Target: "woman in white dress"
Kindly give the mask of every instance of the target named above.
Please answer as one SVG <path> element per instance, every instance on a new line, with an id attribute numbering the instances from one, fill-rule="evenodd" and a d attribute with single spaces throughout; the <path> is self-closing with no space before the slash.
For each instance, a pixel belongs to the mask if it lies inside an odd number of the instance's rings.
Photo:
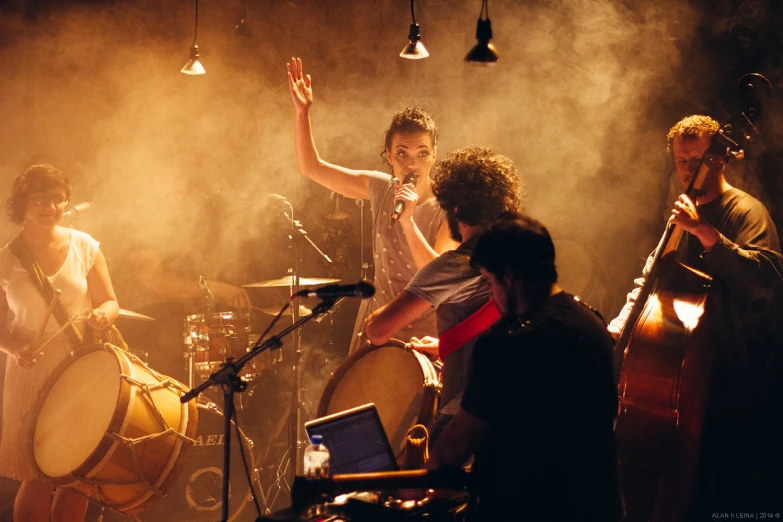
<path id="1" fill-rule="evenodd" d="M 74 338 L 61 333 L 50 339 L 61 327 L 53 316 L 48 320 L 43 333 L 34 344 L 33 338 L 44 322 L 48 305 L 25 266 L 12 251 L 10 243 L 0 250 L 0 349 L 8 355 L 2 409 L 2 435 L 0 439 L 0 474 L 22 482 L 15 501 L 14 518 L 15 522 L 38 521 L 84 521 L 88 501 L 71 490 L 57 488 L 37 478 L 29 448 L 33 409 L 39 392 L 54 369 L 76 348 L 69 339 Z M 49 281 L 53 289 L 62 291 L 59 298 L 69 318 L 79 317 L 74 324 L 83 335 L 86 324 L 97 330 L 108 328 L 119 315 L 119 308 L 109 275 L 105 259 L 96 240 L 85 233 L 58 225 L 70 198 L 70 182 L 66 175 L 50 165 L 33 165 L 16 177 L 8 204 L 8 214 L 11 220 L 23 227 L 15 246 L 27 251 Z"/>

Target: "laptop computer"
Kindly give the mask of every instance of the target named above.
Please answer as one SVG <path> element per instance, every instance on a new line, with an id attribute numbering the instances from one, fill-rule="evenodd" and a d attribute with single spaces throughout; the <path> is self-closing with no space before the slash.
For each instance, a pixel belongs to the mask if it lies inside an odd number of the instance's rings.
<path id="1" fill-rule="evenodd" d="M 305 429 L 309 439 L 314 435 L 321 435 L 323 443 L 330 452 L 330 471 L 334 474 L 376 472 L 381 471 L 395 471 L 399 469 L 389 442 L 374 403 L 364 405 L 313 420 L 305 423 Z"/>

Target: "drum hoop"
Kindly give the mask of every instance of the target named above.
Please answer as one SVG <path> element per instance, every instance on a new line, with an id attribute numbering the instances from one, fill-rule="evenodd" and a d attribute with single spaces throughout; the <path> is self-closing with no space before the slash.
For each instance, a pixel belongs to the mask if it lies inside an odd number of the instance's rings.
<path id="1" fill-rule="evenodd" d="M 225 311 L 223 312 L 213 312 L 209 314 L 204 319 L 204 314 L 200 313 L 196 314 L 189 314 L 185 316 L 185 320 L 184 322 L 186 326 L 190 324 L 198 324 L 204 322 L 208 322 L 207 320 L 217 317 L 224 318 L 224 316 L 229 316 L 232 318 L 239 318 L 248 319 L 249 323 L 250 313 L 248 312 Z"/>
<path id="2" fill-rule="evenodd" d="M 423 354 L 415 350 L 411 350 L 414 355 L 418 360 L 423 372 L 424 380 L 422 394 L 422 400 L 419 413 L 417 419 L 417 423 L 423 425 L 429 429 L 434 419 L 440 404 L 441 392 L 442 387 L 437 377 L 437 373 L 434 368 L 430 360 Z"/>
<path id="3" fill-rule="evenodd" d="M 101 462 L 117 441 L 111 440 L 104 435 L 96 447 L 85 460 L 85 461 L 68 474 L 57 477 L 52 477 L 43 473 L 40 469 L 35 458 L 35 433 L 37 429 L 39 417 L 44 404 L 53 386 L 74 362 L 87 354 L 97 351 L 109 350 L 118 362 L 120 372 L 127 373 L 127 363 L 114 352 L 109 343 L 86 346 L 73 351 L 59 364 L 48 378 L 38 395 L 33 411 L 29 444 L 29 450 L 33 466 L 37 476 L 42 479 L 58 485 L 68 485 L 74 483 L 87 472 L 91 470 Z M 126 380 L 121 380 L 117 402 L 111 419 L 104 434 L 109 431 L 116 433 L 123 423 L 130 399 L 130 385 Z M 119 411 L 123 412 L 122 416 L 118 415 Z M 119 408 L 121 404 L 125 409 Z"/>

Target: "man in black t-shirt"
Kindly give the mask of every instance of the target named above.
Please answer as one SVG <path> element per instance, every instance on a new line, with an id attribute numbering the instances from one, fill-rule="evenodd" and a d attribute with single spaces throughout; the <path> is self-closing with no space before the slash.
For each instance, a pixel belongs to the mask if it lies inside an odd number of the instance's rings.
<path id="1" fill-rule="evenodd" d="M 708 376 L 710 386 L 703 392 L 708 396 L 701 435 L 699 459 L 693 494 L 684 499 L 680 520 L 709 520 L 715 513 L 774 512 L 783 507 L 781 500 L 781 443 L 781 355 L 780 291 L 783 280 L 783 261 L 776 229 L 767 211 L 759 201 L 727 183 L 724 166 L 710 170 L 696 198 L 680 195 L 673 208 L 670 220 L 685 231 L 676 254 L 678 261 L 712 276 L 706 336 L 711 360 Z M 682 119 L 668 132 L 668 145 L 682 189 L 687 188 L 702 166 L 702 159 L 721 124 L 708 116 L 693 115 Z M 640 486 L 629 471 L 622 469 L 624 497 L 630 520 L 647 520 L 646 502 L 635 500 L 641 491 L 655 488 Z M 617 338 L 624 328 L 641 289 L 650 274 L 653 252 L 620 314 L 608 324 L 610 333 Z M 652 432 L 643 443 L 655 443 Z M 626 446 L 621 441 L 621 456 Z"/>
<path id="2" fill-rule="evenodd" d="M 473 454 L 479 520 L 559 521 L 564 520 L 617 520 L 620 512 L 613 425 L 617 402 L 612 366 L 612 343 L 601 317 L 558 287 L 554 247 L 547 231 L 541 224 L 521 214 L 508 214 L 492 225 L 479 237 L 470 260 L 489 284 L 491 293 L 504 317 L 476 342 L 470 375 L 459 410 L 434 447 L 428 467 L 460 466 Z"/>

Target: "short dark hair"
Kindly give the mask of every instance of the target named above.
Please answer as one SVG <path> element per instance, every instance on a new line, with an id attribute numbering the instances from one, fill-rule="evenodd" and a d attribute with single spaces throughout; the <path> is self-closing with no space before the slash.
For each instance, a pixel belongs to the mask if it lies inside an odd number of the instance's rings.
<path id="1" fill-rule="evenodd" d="M 438 139 L 438 132 L 435 124 L 432 118 L 422 109 L 418 107 L 410 107 L 394 115 L 390 126 L 384 134 L 384 148 L 380 155 L 386 160 L 387 150 L 391 149 L 392 142 L 395 135 L 405 133 L 403 134 L 425 132 L 430 136 L 432 142 L 432 146 L 435 147 Z"/>
<path id="2" fill-rule="evenodd" d="M 432 189 L 441 207 L 449 214 L 469 226 L 486 226 L 504 212 L 521 210 L 524 192 L 524 186 L 519 172 L 514 164 L 508 157 L 493 153 L 490 149 L 483 147 L 468 147 L 450 153 L 436 165 L 432 185 Z"/>
<path id="3" fill-rule="evenodd" d="M 66 197 L 70 199 L 71 189 L 71 183 L 67 175 L 52 165 L 47 164 L 31 165 L 16 177 L 13 184 L 11 197 L 7 201 L 7 212 L 10 219 L 13 223 L 19 224 L 23 223 L 26 205 L 31 194 L 38 192 L 45 192 L 53 188 L 61 188 L 65 191 Z"/>
<path id="4" fill-rule="evenodd" d="M 473 250 L 470 263 L 475 269 L 482 268 L 500 278 L 504 277 L 509 270 L 514 277 L 520 278 L 529 283 L 538 284 L 547 289 L 558 280 L 555 262 L 555 249 L 551 238 L 546 228 L 538 221 L 520 212 L 510 212 L 503 215 L 485 229 L 479 238 Z"/>

